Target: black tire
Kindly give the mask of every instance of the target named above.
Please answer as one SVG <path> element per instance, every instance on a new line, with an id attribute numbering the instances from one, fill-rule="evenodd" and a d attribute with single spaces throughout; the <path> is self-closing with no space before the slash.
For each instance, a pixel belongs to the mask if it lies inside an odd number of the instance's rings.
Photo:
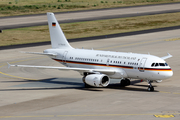
<path id="1" fill-rule="evenodd" d="M 129 79 L 126 79 L 126 86 L 130 85 L 131 83 Z"/>
<path id="2" fill-rule="evenodd" d="M 149 86 L 147 90 L 150 91 L 154 91 L 154 87 L 153 86 L 151 87 Z"/>
<path id="3" fill-rule="evenodd" d="M 126 86 L 126 80 L 121 80 L 120 84 L 122 88 L 123 87 Z"/>
<path id="4" fill-rule="evenodd" d="M 128 79 L 123 80 L 125 79 L 121 80 L 121 86 L 124 87 L 130 85 L 130 80 Z"/>

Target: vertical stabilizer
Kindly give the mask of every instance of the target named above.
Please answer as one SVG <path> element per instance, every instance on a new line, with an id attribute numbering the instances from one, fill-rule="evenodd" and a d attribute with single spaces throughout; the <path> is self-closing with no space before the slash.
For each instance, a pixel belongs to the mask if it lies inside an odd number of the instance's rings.
<path id="1" fill-rule="evenodd" d="M 56 19 L 54 15 L 54 13 L 47 13 L 48 22 L 50 35 L 52 48 L 65 49 L 70 49 L 72 48 L 68 42 L 65 36 L 64 35 L 63 31 L 62 30 L 59 25 L 59 24 Z"/>

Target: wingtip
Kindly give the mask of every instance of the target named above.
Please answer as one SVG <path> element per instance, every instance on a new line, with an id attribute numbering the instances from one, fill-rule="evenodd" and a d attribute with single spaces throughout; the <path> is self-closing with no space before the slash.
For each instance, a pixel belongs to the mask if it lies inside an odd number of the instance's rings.
<path id="1" fill-rule="evenodd" d="M 10 65 L 7 61 L 8 66 L 8 70 L 11 66 L 11 63 Z"/>
<path id="2" fill-rule="evenodd" d="M 173 57 L 170 53 L 166 53 L 170 56 Z"/>

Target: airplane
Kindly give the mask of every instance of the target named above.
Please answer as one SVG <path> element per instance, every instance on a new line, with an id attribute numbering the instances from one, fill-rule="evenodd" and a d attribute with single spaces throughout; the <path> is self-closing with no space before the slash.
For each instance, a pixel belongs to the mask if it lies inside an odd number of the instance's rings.
<path id="1" fill-rule="evenodd" d="M 173 72 L 169 65 L 164 60 L 173 56 L 168 53 L 168 55 L 161 58 L 153 55 L 147 54 L 128 53 L 124 52 L 116 52 L 96 50 L 80 49 L 73 48 L 68 42 L 60 26 L 55 17 L 54 13 L 47 13 L 48 23 L 52 48 L 44 50 L 43 53 L 35 52 L 24 52 L 26 53 L 42 55 L 46 55 L 65 66 L 67 67 L 44 66 L 20 65 L 12 65 L 8 63 L 8 67 L 12 66 L 15 67 L 24 67 L 37 68 L 48 69 L 69 70 L 73 70 L 79 72 L 83 76 L 82 80 L 87 88 L 88 86 L 99 87 L 106 87 L 110 84 L 110 79 L 119 79 L 121 86 L 125 86 L 130 85 L 130 79 L 140 79 L 148 82 L 148 91 L 154 91 L 154 88 L 151 83 L 154 82 L 162 82 L 162 80 L 169 78 L 173 75 Z"/>

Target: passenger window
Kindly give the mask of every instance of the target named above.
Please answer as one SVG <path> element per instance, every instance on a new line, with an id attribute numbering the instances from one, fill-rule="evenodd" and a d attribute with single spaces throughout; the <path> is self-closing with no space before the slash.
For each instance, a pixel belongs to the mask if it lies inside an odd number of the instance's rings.
<path id="1" fill-rule="evenodd" d="M 157 63 L 156 62 L 155 67 L 160 65 Z"/>
<path id="2" fill-rule="evenodd" d="M 152 63 L 151 67 L 153 67 L 155 63 Z"/>

